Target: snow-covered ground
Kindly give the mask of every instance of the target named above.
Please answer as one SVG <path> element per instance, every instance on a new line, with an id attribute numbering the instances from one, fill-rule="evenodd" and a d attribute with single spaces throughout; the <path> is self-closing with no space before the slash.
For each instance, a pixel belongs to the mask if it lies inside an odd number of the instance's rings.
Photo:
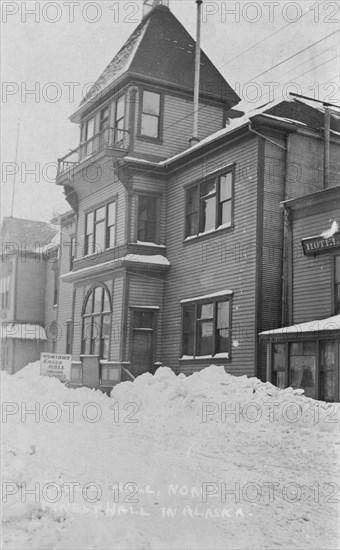
<path id="1" fill-rule="evenodd" d="M 254 378 L 234 377 L 225 373 L 222 367 L 213 366 L 189 377 L 177 376 L 168 368 L 160 368 L 155 375 L 145 374 L 134 381 L 120 384 L 113 390 L 111 398 L 99 392 L 84 388 L 76 390 L 68 389 L 56 379 L 39 376 L 39 364 L 31 364 L 12 377 L 2 373 L 3 423 L 3 548 L 8 549 L 274 549 L 329 549 L 338 547 L 337 521 L 339 437 L 338 406 L 314 401 L 291 389 L 279 390 Z"/>

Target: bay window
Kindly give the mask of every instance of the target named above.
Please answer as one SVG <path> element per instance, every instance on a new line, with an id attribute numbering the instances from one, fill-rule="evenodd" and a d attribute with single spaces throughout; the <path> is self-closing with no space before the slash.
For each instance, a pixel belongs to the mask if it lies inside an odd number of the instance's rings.
<path id="1" fill-rule="evenodd" d="M 194 303 L 186 303 L 182 305 L 182 355 L 192 357 L 219 356 L 230 360 L 230 316 L 231 300 L 221 299 Z"/>
<path id="2" fill-rule="evenodd" d="M 187 237 L 202 234 L 223 227 L 231 226 L 232 222 L 233 179 L 233 169 L 221 174 L 207 179 L 206 181 L 191 187 L 186 192 L 186 221 L 185 236 Z"/>
<path id="3" fill-rule="evenodd" d="M 87 355 L 97 355 L 104 359 L 109 359 L 109 345 L 111 325 L 111 301 L 108 289 L 105 285 L 100 284 L 90 289 L 85 298 L 82 314 L 82 354 Z"/>
<path id="4" fill-rule="evenodd" d="M 138 241 L 157 243 L 157 210 L 158 212 L 157 203 L 157 198 L 153 196 L 139 195 L 138 198 L 138 216 L 137 237 Z"/>
<path id="5" fill-rule="evenodd" d="M 93 211 L 87 213 L 85 217 L 85 236 L 84 255 L 88 255 L 96 252 L 100 252 L 115 245 L 116 210 L 116 203 L 114 200 L 113 202 L 98 208 Z"/>

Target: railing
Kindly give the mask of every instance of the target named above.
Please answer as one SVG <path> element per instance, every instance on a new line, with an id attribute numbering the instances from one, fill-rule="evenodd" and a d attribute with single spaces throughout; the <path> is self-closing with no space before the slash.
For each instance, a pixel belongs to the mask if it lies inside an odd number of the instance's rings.
<path id="1" fill-rule="evenodd" d="M 80 144 L 81 145 L 60 159 L 58 159 L 58 168 L 57 177 L 70 170 L 76 165 L 80 163 L 83 160 L 90 157 L 107 147 L 121 149 L 128 149 L 129 145 L 129 132 L 130 131 L 116 128 L 105 128 L 88 140 Z"/>

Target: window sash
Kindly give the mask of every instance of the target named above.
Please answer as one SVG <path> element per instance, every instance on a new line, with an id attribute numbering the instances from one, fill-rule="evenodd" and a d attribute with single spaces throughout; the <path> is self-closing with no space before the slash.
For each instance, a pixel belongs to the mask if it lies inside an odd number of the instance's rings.
<path id="1" fill-rule="evenodd" d="M 185 237 L 193 236 L 205 233 L 218 228 L 223 225 L 231 224 L 232 220 L 233 180 L 233 171 L 230 170 L 222 174 L 202 183 L 197 184 L 186 190 L 186 222 Z"/>
<path id="2" fill-rule="evenodd" d="M 91 293 L 87 298 L 87 302 L 85 306 L 85 312 L 82 317 L 82 353 L 86 355 L 98 355 L 104 359 L 109 359 L 109 347 L 111 327 L 111 313 L 109 296 L 107 290 L 102 286 L 97 286 L 92 289 Z"/>
<path id="3" fill-rule="evenodd" d="M 137 240 L 144 242 L 157 242 L 157 210 L 158 212 L 157 203 L 157 197 L 152 196 L 138 195 L 138 209 L 137 232 Z"/>
<path id="4" fill-rule="evenodd" d="M 115 245 L 116 227 L 116 201 L 112 201 L 106 205 L 87 213 L 85 217 L 85 237 L 84 254 L 85 256 L 99 251 L 101 252 Z"/>
<path id="5" fill-rule="evenodd" d="M 226 353 L 230 354 L 230 322 L 231 300 L 226 300 L 220 299 L 207 302 L 203 302 L 192 304 L 186 304 L 182 309 L 182 355 L 192 356 L 198 359 L 203 356 L 210 355 L 214 356 L 219 353 Z M 222 307 L 227 307 L 227 313 L 224 324 L 219 317 L 220 312 Z"/>
<path id="6" fill-rule="evenodd" d="M 141 118 L 140 121 L 140 132 L 142 136 L 158 139 L 160 135 L 161 104 L 161 94 L 144 90 L 142 96 Z M 156 104 L 153 104 L 153 99 L 156 99 Z M 150 125 L 151 130 L 147 127 Z"/>

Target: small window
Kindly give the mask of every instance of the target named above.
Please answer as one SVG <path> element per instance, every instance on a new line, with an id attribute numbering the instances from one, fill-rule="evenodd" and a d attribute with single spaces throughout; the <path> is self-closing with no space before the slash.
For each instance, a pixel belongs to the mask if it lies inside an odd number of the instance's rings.
<path id="1" fill-rule="evenodd" d="M 336 255 L 338 256 L 335 256 L 335 277 L 334 281 L 335 283 L 334 288 L 335 308 L 335 314 L 336 314 L 340 313 L 340 255 Z"/>
<path id="2" fill-rule="evenodd" d="M 116 213 L 116 203 L 115 201 L 86 214 L 85 221 L 85 235 L 84 254 L 85 256 L 97 252 L 101 252 L 115 245 Z"/>
<path id="3" fill-rule="evenodd" d="M 186 192 L 186 227 L 185 236 L 187 237 L 202 234 L 223 227 L 228 227 L 232 225 L 233 172 L 229 171 L 224 174 L 211 178 L 204 182 L 189 188 Z"/>
<path id="4" fill-rule="evenodd" d="M 71 355 L 72 353 L 73 333 L 72 335 L 72 321 L 71 323 L 70 321 L 66 323 L 66 354 L 67 354 Z"/>
<path id="5" fill-rule="evenodd" d="M 230 316 L 231 300 L 214 300 L 214 301 L 192 304 L 184 304 L 182 310 L 182 352 L 183 356 L 197 357 L 212 356 L 218 355 L 226 359 L 230 359 Z"/>
<path id="6" fill-rule="evenodd" d="M 141 120 L 140 127 L 140 132 L 142 136 L 144 136 L 156 139 L 160 137 L 160 128 L 161 106 L 161 94 L 144 90 L 142 96 Z"/>
<path id="7" fill-rule="evenodd" d="M 75 256 L 75 238 L 73 235 L 70 239 L 69 259 L 70 269 L 71 272 L 73 269 L 74 262 Z"/>
<path id="8" fill-rule="evenodd" d="M 137 237 L 138 241 L 146 242 L 150 242 L 157 243 L 157 197 L 143 196 L 140 195 L 138 198 L 138 220 Z"/>
<path id="9" fill-rule="evenodd" d="M 53 305 L 56 306 L 57 306 L 58 302 L 58 298 L 59 282 L 59 271 L 60 270 L 56 269 L 54 271 L 54 294 Z"/>

